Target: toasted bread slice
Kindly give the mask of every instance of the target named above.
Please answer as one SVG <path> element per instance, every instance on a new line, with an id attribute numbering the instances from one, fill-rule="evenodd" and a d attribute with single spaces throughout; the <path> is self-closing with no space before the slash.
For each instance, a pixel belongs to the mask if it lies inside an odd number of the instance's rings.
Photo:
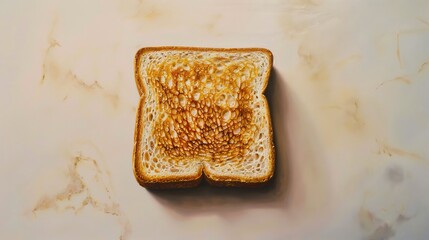
<path id="1" fill-rule="evenodd" d="M 135 76 L 140 98 L 137 114 L 133 160 L 135 177 L 142 186 L 149 188 L 180 188 L 197 186 L 204 176 L 208 182 L 215 185 L 232 186 L 253 186 L 265 183 L 274 175 L 274 149 L 271 122 L 268 104 L 263 94 L 268 82 L 273 59 L 270 50 L 257 48 L 226 49 L 178 47 L 152 47 L 140 49 L 135 56 Z"/>

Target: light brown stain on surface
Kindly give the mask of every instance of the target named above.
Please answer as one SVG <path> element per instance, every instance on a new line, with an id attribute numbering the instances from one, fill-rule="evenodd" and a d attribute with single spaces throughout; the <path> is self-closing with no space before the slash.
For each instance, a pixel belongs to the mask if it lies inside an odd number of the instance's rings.
<path id="1" fill-rule="evenodd" d="M 309 48 L 309 47 L 304 44 L 301 44 L 298 49 L 297 53 L 298 55 L 301 59 L 304 65 L 310 68 L 313 68 L 318 66 L 319 65 L 316 57 Z"/>
<path id="2" fill-rule="evenodd" d="M 419 68 L 418 72 L 419 74 L 423 72 L 428 66 L 429 68 L 429 61 L 425 61 L 427 62 L 422 63 Z"/>
<path id="3" fill-rule="evenodd" d="M 142 14 L 144 19 L 151 20 L 159 18 L 162 16 L 162 12 L 158 9 L 154 7 L 152 7 L 152 8 Z"/>
<path id="4" fill-rule="evenodd" d="M 400 33 L 397 33 L 396 36 L 396 54 L 397 60 L 401 68 L 403 67 L 403 63 L 401 55 L 400 44 Z"/>
<path id="5" fill-rule="evenodd" d="M 298 49 L 297 53 L 301 60 L 301 67 L 306 73 L 307 79 L 316 83 L 321 83 L 326 82 L 330 79 L 331 71 L 330 67 L 327 64 L 323 57 L 319 55 L 314 53 L 312 49 L 306 44 L 302 43 Z"/>
<path id="6" fill-rule="evenodd" d="M 376 87 L 376 90 L 384 86 L 389 83 L 396 82 L 405 83 L 403 84 L 410 85 L 412 83 L 411 79 L 407 76 L 399 76 L 392 79 L 383 81 Z"/>
<path id="7" fill-rule="evenodd" d="M 76 214 L 88 207 L 92 208 L 98 211 L 116 218 L 121 227 L 121 234 L 118 239 L 125 240 L 130 233 L 131 229 L 130 223 L 121 210 L 120 206 L 114 199 L 111 188 L 104 179 L 106 176 L 109 177 L 109 173 L 101 168 L 95 159 L 79 154 L 72 158 L 65 176 L 68 180 L 68 182 L 64 189 L 53 195 L 41 197 L 32 209 L 33 216 L 36 216 L 42 212 L 47 210 L 64 211 L 72 211 Z M 106 199 L 102 199 L 93 194 L 98 191 L 105 192 Z M 83 171 L 91 173 L 91 177 L 86 177 Z"/>
<path id="8" fill-rule="evenodd" d="M 401 224 L 411 219 L 411 217 L 407 217 L 400 213 L 393 221 L 386 221 L 377 216 L 372 212 L 367 209 L 362 207 L 358 214 L 359 221 L 361 229 L 364 231 L 364 239 L 369 240 L 388 240 L 395 236 L 396 232 L 396 228 Z"/>
<path id="9" fill-rule="evenodd" d="M 153 21 L 161 19 L 164 13 L 159 9 L 154 6 L 150 7 L 145 7 L 141 5 L 138 6 L 138 10 L 136 12 L 132 17 L 133 20 L 142 21 L 146 22 L 147 21 Z"/>
<path id="10" fill-rule="evenodd" d="M 296 3 L 297 3 L 301 5 L 302 6 L 315 6 L 319 5 L 322 1 L 323 0 L 295 0 L 291 2 Z"/>
<path id="11" fill-rule="evenodd" d="M 139 0 L 133 9 L 131 9 L 132 13 L 130 17 L 130 19 L 139 23 L 151 23 L 158 22 L 158 23 L 163 20 L 168 20 L 167 16 L 168 16 L 169 12 L 168 12 L 163 8 L 162 8 L 158 5 L 145 1 Z M 172 16 L 172 14 L 169 15 Z"/>
<path id="12" fill-rule="evenodd" d="M 109 101 L 111 105 L 114 109 L 118 109 L 120 106 L 122 102 L 121 103 L 121 99 L 119 95 L 120 94 L 114 93 L 104 93 L 104 97 Z"/>
<path id="13" fill-rule="evenodd" d="M 51 39 L 48 41 L 50 41 L 49 45 L 45 52 L 45 58 L 44 62 L 42 66 L 42 76 L 40 82 L 40 84 L 43 84 L 46 77 L 46 59 L 49 55 L 52 49 L 56 47 L 60 47 L 61 46 L 55 39 Z"/>
<path id="14" fill-rule="evenodd" d="M 216 35 L 221 35 L 216 29 L 216 27 L 218 23 L 221 18 L 221 15 L 219 14 L 215 14 L 217 15 L 212 16 L 208 23 L 204 25 L 204 28 L 210 33 Z"/>
<path id="15" fill-rule="evenodd" d="M 61 47 L 60 43 L 54 38 L 54 33 L 58 22 L 58 18 L 56 17 L 55 16 L 49 32 L 48 33 L 48 38 L 47 36 L 48 42 L 48 46 L 44 53 L 42 68 L 42 75 L 40 80 L 40 84 L 43 84 L 45 80 L 46 77 L 47 65 L 46 63 L 48 58 L 49 58 L 52 50 L 57 47 Z"/>
<path id="16" fill-rule="evenodd" d="M 341 27 L 336 25 L 335 20 L 330 14 L 323 1 L 293 1 L 289 7 L 292 11 L 284 13 L 280 23 L 284 28 L 286 34 L 294 41 L 298 42 L 298 51 L 297 49 L 298 62 L 297 66 L 292 75 L 297 75 L 295 80 L 304 79 L 308 82 L 299 85 L 308 91 L 314 104 L 321 106 L 317 111 L 331 123 L 326 123 L 331 126 L 332 120 L 340 123 L 343 128 L 339 134 L 347 134 L 352 133 L 353 137 L 362 136 L 366 129 L 365 116 L 362 110 L 362 103 L 359 99 L 359 92 L 352 85 L 348 83 L 344 76 L 344 71 L 356 66 L 362 59 L 361 53 L 353 49 L 346 53 L 341 51 L 337 46 L 331 43 L 330 38 L 325 36 L 324 30 L 331 31 L 334 36 L 339 33 L 332 30 L 341 30 Z M 336 139 L 337 137 L 328 136 L 331 139 Z M 336 124 L 334 132 L 338 130 Z"/>
<path id="17" fill-rule="evenodd" d="M 293 0 L 288 3 L 284 10 L 284 14 L 280 15 L 280 23 L 283 29 L 283 33 L 288 37 L 292 39 L 302 39 L 312 28 L 322 24 L 326 22 L 333 17 L 327 12 L 321 10 L 321 5 L 322 7 L 324 1 L 312 0 Z"/>
<path id="18" fill-rule="evenodd" d="M 375 229 L 375 231 L 371 233 L 368 237 L 368 240 L 387 240 L 395 236 L 395 232 L 391 225 L 387 224 L 383 224 Z"/>
<path id="19" fill-rule="evenodd" d="M 315 69 L 311 75 L 310 76 L 310 80 L 317 81 L 326 81 L 330 79 L 330 72 L 325 66 L 321 66 L 320 68 Z"/>
<path id="20" fill-rule="evenodd" d="M 56 28 L 58 23 L 58 18 L 56 17 L 54 17 L 54 19 L 52 23 L 51 28 L 48 33 L 48 38 L 47 36 L 48 42 L 48 46 L 45 51 L 44 54 L 43 58 L 42 71 L 42 75 L 40 79 L 40 84 L 43 84 L 46 78 L 47 73 L 48 61 L 50 57 L 53 50 L 58 47 L 61 47 L 60 43 L 55 39 L 54 34 Z"/>
<path id="21" fill-rule="evenodd" d="M 297 43 L 298 47 L 297 54 L 299 58 L 299 64 L 296 70 L 297 74 L 302 76 L 323 88 L 327 89 L 331 87 L 328 82 L 338 69 L 335 64 L 336 60 L 336 56 L 330 55 L 329 49 L 329 44 L 323 39 L 319 42 L 320 29 L 324 29 L 332 18 L 330 14 L 324 7 L 325 0 L 292 0 L 285 5 L 282 13 L 279 19 L 279 23 L 285 35 L 289 40 Z M 349 63 L 347 61 L 340 63 L 345 65 Z"/>
<path id="22" fill-rule="evenodd" d="M 360 61 L 362 58 L 362 56 L 360 55 L 355 54 L 341 60 L 336 63 L 335 67 L 338 69 L 344 68 L 345 67 L 352 63 Z"/>
<path id="23" fill-rule="evenodd" d="M 119 89 L 108 89 L 103 86 L 98 79 L 92 80 L 85 79 L 75 73 L 73 66 L 67 65 L 67 60 L 71 57 L 65 53 L 66 51 L 59 51 L 58 47 L 60 47 L 64 50 L 69 46 L 62 46 L 55 40 L 54 31 L 57 25 L 57 20 L 55 19 L 51 30 L 48 35 L 49 45 L 45 52 L 42 65 L 42 73 L 40 79 L 40 87 L 47 88 L 51 88 L 53 94 L 61 94 L 60 100 L 64 102 L 66 100 L 76 98 L 87 101 L 91 101 L 95 98 L 102 99 L 111 109 L 116 111 L 125 104 L 118 93 Z"/>
<path id="24" fill-rule="evenodd" d="M 360 108 L 360 104 L 357 98 L 351 98 L 343 104 L 339 105 L 332 105 L 327 107 L 327 109 L 334 110 L 339 112 L 343 114 L 344 118 L 344 123 L 347 129 L 351 130 L 352 131 L 359 131 L 363 129 L 365 125 L 365 121 L 363 117 L 362 116 Z"/>
<path id="25" fill-rule="evenodd" d="M 400 148 L 389 145 L 385 142 L 381 141 L 380 142 L 377 138 L 376 141 L 378 145 L 379 148 L 377 153 L 381 155 L 386 155 L 390 157 L 394 156 L 398 156 L 407 158 L 418 161 L 425 161 L 425 159 L 420 155 L 416 153 L 404 150 Z"/>

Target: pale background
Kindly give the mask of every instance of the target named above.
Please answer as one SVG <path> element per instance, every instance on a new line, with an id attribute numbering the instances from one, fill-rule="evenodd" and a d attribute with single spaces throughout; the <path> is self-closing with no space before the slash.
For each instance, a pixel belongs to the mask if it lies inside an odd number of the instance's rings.
<path id="1" fill-rule="evenodd" d="M 218 0 L 191 1 L 109 0 L 45 1 L 1 0 L 0 5 L 0 124 L 0 214 L 0 239 L 310 239 L 402 239 L 429 240 L 429 1 L 385 0 L 349 0 L 234 1 Z M 267 93 L 272 113 L 277 153 L 277 175 L 274 183 L 267 188 L 258 190 L 216 189 L 206 186 L 193 190 L 159 192 L 150 192 L 138 185 L 133 175 L 131 163 L 136 105 L 139 98 L 133 75 L 133 57 L 139 48 L 163 45 L 222 47 L 266 47 L 274 53 L 274 71 Z"/>

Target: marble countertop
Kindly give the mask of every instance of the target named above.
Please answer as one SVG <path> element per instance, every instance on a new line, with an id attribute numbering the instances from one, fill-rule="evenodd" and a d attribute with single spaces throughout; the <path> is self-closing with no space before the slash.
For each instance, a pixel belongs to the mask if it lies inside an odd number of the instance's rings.
<path id="1" fill-rule="evenodd" d="M 1 141 L 0 196 L 0 239 L 284 239 L 311 240 L 316 239 L 429 240 L 429 1 L 384 0 L 372 1 L 351 0 L 229 1 L 223 0 L 185 1 L 125 0 L 27 1 L 1 1 L 0 14 L 0 102 L 2 111 L 0 129 Z M 151 192 L 139 186 L 134 177 L 131 163 L 136 109 L 139 97 L 134 79 L 134 56 L 139 48 L 164 45 L 223 47 L 262 47 L 270 49 L 274 55 L 274 69 L 267 93 L 271 109 L 277 155 L 276 179 L 269 187 L 257 190 L 221 189 L 204 186 L 191 190 Z"/>

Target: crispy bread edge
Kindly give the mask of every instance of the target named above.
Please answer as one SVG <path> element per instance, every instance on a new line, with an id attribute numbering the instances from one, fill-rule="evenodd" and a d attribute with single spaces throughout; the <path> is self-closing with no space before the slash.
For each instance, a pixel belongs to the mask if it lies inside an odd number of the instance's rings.
<path id="1" fill-rule="evenodd" d="M 198 186 L 202 178 L 202 167 L 199 168 L 195 175 L 191 176 L 180 177 L 152 178 L 146 175 L 143 170 L 143 166 L 141 156 L 141 142 L 143 127 L 143 114 L 142 109 L 144 104 L 146 91 L 139 73 L 140 71 L 140 57 L 143 56 L 145 49 L 142 49 L 137 52 L 135 59 L 135 78 L 138 90 L 140 95 L 140 99 L 136 115 L 136 121 L 134 137 L 133 165 L 133 171 L 136 179 L 139 184 L 144 187 L 150 189 L 186 188 Z"/>
<path id="2" fill-rule="evenodd" d="M 159 47 L 150 47 L 142 48 L 135 54 L 135 79 L 140 98 L 139 104 L 137 109 L 135 130 L 134 137 L 133 164 L 133 169 L 135 177 L 139 184 L 144 187 L 150 189 L 188 188 L 197 186 L 204 177 L 209 184 L 216 186 L 249 187 L 257 187 L 266 185 L 273 176 L 275 167 L 275 149 L 273 141 L 273 137 L 272 122 L 268 102 L 264 94 L 266 87 L 267 87 L 273 63 L 273 55 L 270 50 L 263 48 L 214 48 L 192 47 L 164 46 Z M 202 163 L 196 176 L 178 177 L 172 177 L 152 179 L 144 174 L 141 158 L 141 141 L 143 126 L 142 121 L 142 108 L 144 104 L 145 96 L 146 91 L 143 84 L 143 80 L 140 76 L 140 59 L 145 53 L 159 50 L 200 51 L 237 52 L 252 52 L 257 51 L 262 52 L 268 56 L 269 60 L 268 72 L 264 81 L 264 85 L 260 94 L 265 103 L 268 123 L 271 152 L 268 160 L 271 169 L 269 170 L 267 175 L 257 178 L 250 177 L 245 179 L 238 177 L 231 177 L 211 176 L 205 172 Z"/>

